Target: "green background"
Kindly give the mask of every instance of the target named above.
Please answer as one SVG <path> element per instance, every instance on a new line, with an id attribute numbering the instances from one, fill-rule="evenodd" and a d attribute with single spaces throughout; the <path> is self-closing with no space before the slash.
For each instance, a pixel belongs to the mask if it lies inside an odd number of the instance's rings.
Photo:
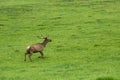
<path id="1" fill-rule="evenodd" d="M 120 0 L 0 0 L 0 80 L 119 80 L 120 78 Z M 24 62 L 24 54 L 26 51 L 26 46 L 43 41 L 42 39 L 38 39 L 36 36 L 43 34 L 44 36 L 48 35 L 52 40 L 52 42 L 48 44 L 44 51 L 45 59 L 38 59 L 39 53 L 32 55 L 32 62 L 29 61 L 28 56 L 26 62 Z"/>

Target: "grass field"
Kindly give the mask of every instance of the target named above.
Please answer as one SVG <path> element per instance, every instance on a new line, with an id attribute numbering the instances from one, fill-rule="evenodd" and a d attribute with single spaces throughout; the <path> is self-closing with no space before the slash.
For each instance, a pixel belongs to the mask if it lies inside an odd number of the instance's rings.
<path id="1" fill-rule="evenodd" d="M 120 0 L 0 0 L 0 80 L 120 80 Z M 41 34 L 48 35 L 52 40 L 52 42 L 48 44 L 44 51 L 45 59 L 38 58 L 39 53 L 32 56 L 32 62 L 29 61 L 28 56 L 26 62 L 24 62 L 24 54 L 28 45 L 44 41 L 42 39 L 38 39 L 36 36 Z"/>

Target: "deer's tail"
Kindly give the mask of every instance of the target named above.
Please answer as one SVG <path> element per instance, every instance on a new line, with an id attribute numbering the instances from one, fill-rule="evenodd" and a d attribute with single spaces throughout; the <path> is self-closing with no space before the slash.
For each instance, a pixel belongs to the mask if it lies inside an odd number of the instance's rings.
<path id="1" fill-rule="evenodd" d="M 28 46 L 26 50 L 25 57 L 24 61 L 26 61 L 26 55 L 30 53 L 30 46 Z"/>
<path id="2" fill-rule="evenodd" d="M 28 46 L 26 50 L 27 55 L 29 52 L 30 54 L 30 46 Z"/>

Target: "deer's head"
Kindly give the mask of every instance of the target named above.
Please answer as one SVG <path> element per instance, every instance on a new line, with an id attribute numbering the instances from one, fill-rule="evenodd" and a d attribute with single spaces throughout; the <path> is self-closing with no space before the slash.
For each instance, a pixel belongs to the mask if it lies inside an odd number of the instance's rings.
<path id="1" fill-rule="evenodd" d="M 37 36 L 38 38 L 43 39 L 44 39 L 45 42 L 52 42 L 52 40 L 47 37 L 43 37 L 41 34 L 41 36 Z"/>

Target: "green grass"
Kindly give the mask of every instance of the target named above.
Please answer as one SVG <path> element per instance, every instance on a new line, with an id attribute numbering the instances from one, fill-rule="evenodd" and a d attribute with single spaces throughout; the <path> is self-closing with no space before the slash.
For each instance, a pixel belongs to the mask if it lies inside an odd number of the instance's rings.
<path id="1" fill-rule="evenodd" d="M 120 39 L 120 1 L 118 0 L 25 0 L 0 0 L 0 80 L 119 80 L 120 78 Z M 54 41 L 48 44 L 44 51 L 45 57 L 44 59 L 38 59 L 39 53 L 32 56 L 32 62 L 29 61 L 28 56 L 26 62 L 24 62 L 24 54 L 27 46 L 38 42 L 42 42 L 42 40 L 35 37 L 40 34 L 47 35 Z"/>

